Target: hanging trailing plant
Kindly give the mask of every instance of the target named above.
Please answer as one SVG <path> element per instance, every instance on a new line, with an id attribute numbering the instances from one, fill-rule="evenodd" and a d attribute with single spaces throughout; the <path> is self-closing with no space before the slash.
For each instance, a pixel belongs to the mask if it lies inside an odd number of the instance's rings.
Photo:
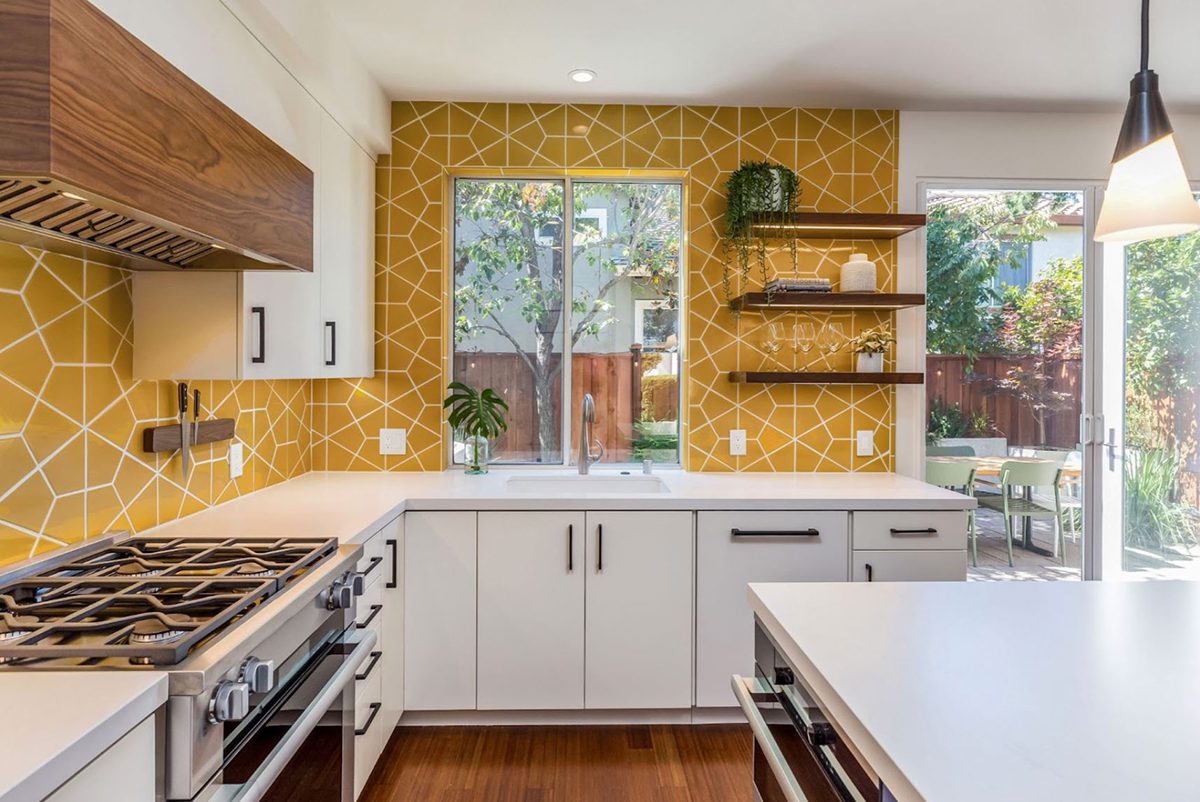
<path id="1" fill-rule="evenodd" d="M 724 264 L 722 282 L 728 302 L 732 302 L 733 285 L 732 276 L 735 270 L 739 277 L 739 286 L 744 290 L 751 274 L 751 250 L 755 250 L 760 273 L 764 286 L 768 280 L 767 237 L 755 231 L 755 224 L 783 223 L 787 215 L 795 211 L 800 197 L 799 180 L 795 172 L 784 166 L 765 161 L 747 161 L 734 171 L 726 183 L 727 205 L 725 216 L 726 231 L 723 243 Z M 790 246 L 794 270 L 798 259 L 794 237 Z"/>

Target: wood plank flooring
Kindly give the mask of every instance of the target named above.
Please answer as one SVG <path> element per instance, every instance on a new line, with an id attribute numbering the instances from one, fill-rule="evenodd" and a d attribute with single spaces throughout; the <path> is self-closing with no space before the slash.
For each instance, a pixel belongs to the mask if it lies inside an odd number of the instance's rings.
<path id="1" fill-rule="evenodd" d="M 553 726 L 397 728 L 360 798 L 360 802 L 703 802 L 750 802 L 753 798 L 751 771 L 751 733 L 745 725 L 666 726 Z"/>

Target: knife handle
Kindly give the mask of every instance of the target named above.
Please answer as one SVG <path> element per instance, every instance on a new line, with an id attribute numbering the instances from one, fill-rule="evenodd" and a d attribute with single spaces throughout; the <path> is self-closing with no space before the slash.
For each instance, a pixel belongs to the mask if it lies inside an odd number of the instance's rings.
<path id="1" fill-rule="evenodd" d="M 192 412 L 194 421 L 198 421 L 201 413 L 201 391 L 198 389 L 193 389 L 193 401 Z"/>
<path id="2" fill-rule="evenodd" d="M 179 414 L 182 415 L 186 414 L 188 407 L 188 385 L 184 382 L 180 382 L 178 386 L 178 396 Z"/>

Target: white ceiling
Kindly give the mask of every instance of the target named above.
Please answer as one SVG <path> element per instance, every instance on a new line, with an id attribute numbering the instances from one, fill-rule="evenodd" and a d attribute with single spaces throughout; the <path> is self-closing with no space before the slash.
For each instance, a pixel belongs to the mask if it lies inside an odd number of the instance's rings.
<path id="1" fill-rule="evenodd" d="M 737 105 L 792 105 L 947 110 L 1096 110 L 1121 108 L 1127 96 L 1127 82 L 1137 68 L 1139 0 L 597 0 L 323 0 L 374 76 L 393 99 L 709 103 Z M 1160 73 L 1169 110 L 1200 110 L 1200 1 L 1155 0 L 1153 6 L 1151 66 Z M 590 85 L 573 84 L 566 73 L 577 66 L 595 70 L 599 77 Z"/>

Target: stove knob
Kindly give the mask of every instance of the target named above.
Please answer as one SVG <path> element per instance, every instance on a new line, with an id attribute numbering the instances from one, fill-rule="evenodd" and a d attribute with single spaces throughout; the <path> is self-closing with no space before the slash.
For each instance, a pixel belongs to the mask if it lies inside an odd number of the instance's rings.
<path id="1" fill-rule="evenodd" d="M 215 689 L 209 703 L 209 719 L 211 723 L 238 721 L 242 720 L 248 714 L 250 705 L 250 686 L 245 682 L 225 680 L 219 683 Z"/>
<path id="2" fill-rule="evenodd" d="M 365 589 L 365 578 L 363 574 L 358 572 L 351 572 L 349 575 L 349 580 L 355 596 L 362 596 Z"/>
<path id="3" fill-rule="evenodd" d="M 350 609 L 354 604 L 354 599 L 355 595 L 353 585 L 341 579 L 334 582 L 330 588 L 326 603 L 327 608 L 331 610 L 344 609 Z"/>
<path id="4" fill-rule="evenodd" d="M 254 657 L 248 657 L 243 664 L 239 679 L 247 684 L 251 693 L 269 693 L 275 686 L 275 674 L 273 660 L 264 660 Z"/>

